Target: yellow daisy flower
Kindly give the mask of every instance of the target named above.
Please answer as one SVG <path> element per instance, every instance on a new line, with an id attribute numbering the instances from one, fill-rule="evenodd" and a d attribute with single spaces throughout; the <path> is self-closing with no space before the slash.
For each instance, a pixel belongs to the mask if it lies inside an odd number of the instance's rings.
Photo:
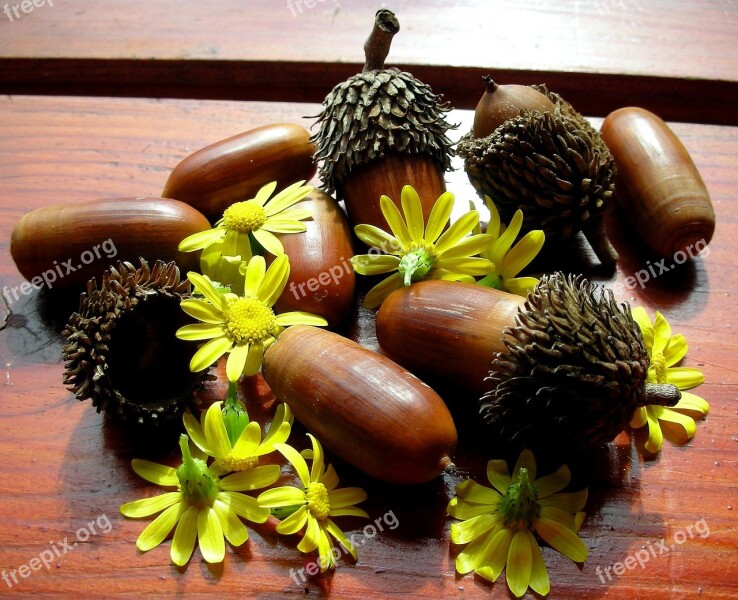
<path id="1" fill-rule="evenodd" d="M 416 191 L 409 185 L 403 188 L 401 195 L 402 214 L 388 196 L 380 197 L 380 208 L 392 231 L 392 235 L 373 225 L 361 224 L 355 227 L 355 234 L 369 246 L 382 250 L 384 254 L 355 255 L 351 260 L 354 270 L 363 275 L 373 275 L 393 272 L 393 274 L 372 288 L 363 301 L 366 308 L 378 307 L 393 290 L 423 279 L 438 279 L 474 282 L 474 277 L 488 274 L 495 267 L 489 260 L 475 256 L 491 241 L 492 236 L 485 234 L 469 235 L 479 222 L 479 214 L 472 210 L 461 217 L 444 232 L 445 225 L 449 222 L 454 202 L 454 194 L 447 192 L 441 195 L 432 208 L 427 225 L 424 224 L 421 203 Z"/>
<path id="2" fill-rule="evenodd" d="M 208 246 L 202 250 L 200 261 L 200 273 L 208 279 L 217 290 L 224 293 L 231 292 L 237 295 L 243 295 L 244 289 L 244 276 L 250 255 L 244 260 L 239 256 L 223 255 L 223 240 Z"/>
<path id="3" fill-rule="evenodd" d="M 368 513 L 354 505 L 365 500 L 367 496 L 363 489 L 355 487 L 337 489 L 339 479 L 332 465 L 325 468 L 322 446 L 314 436 L 308 434 L 312 443 L 312 452 L 306 452 L 307 456 L 313 458 L 310 471 L 302 455 L 288 444 L 274 444 L 294 467 L 303 487 L 285 486 L 271 489 L 261 493 L 257 499 L 260 507 L 277 509 L 287 507 L 294 507 L 295 511 L 279 523 L 276 529 L 279 533 L 290 535 L 305 528 L 304 536 L 297 547 L 301 552 L 308 553 L 317 549 L 319 554 L 318 563 L 322 571 L 336 566 L 329 535 L 336 539 L 356 561 L 358 557 L 355 547 L 330 517 L 345 516 L 355 516 L 368 518 Z"/>
<path id="4" fill-rule="evenodd" d="M 194 341 L 208 340 L 194 355 L 189 364 L 192 372 L 204 370 L 225 354 L 230 353 L 225 368 L 229 381 L 234 382 L 243 374 L 252 376 L 260 370 L 264 353 L 285 327 L 299 324 L 321 326 L 328 325 L 324 318 L 306 312 L 296 311 L 276 315 L 271 308 L 280 296 L 288 280 L 290 267 L 288 257 L 284 254 L 277 257 L 267 270 L 263 256 L 252 256 L 246 269 L 243 296 L 220 292 L 203 276 L 194 272 L 188 273 L 188 278 L 195 288 L 204 296 L 204 300 L 194 298 L 183 300 L 180 305 L 186 313 L 203 322 L 183 326 L 176 333 L 177 338 Z"/>
<path id="5" fill-rule="evenodd" d="M 508 227 L 501 223 L 500 215 L 493 201 L 489 196 L 485 196 L 486 204 L 490 212 L 490 219 L 486 232 L 493 237 L 493 242 L 479 254 L 494 263 L 496 269 L 482 279 L 478 283 L 487 287 L 504 290 L 517 295 L 525 296 L 538 284 L 538 279 L 534 277 L 516 277 L 539 253 L 545 242 L 545 235 L 543 230 L 532 230 L 522 237 L 515 246 L 512 246 L 520 231 L 523 221 L 523 214 L 521 210 L 516 211 Z M 478 226 L 474 233 L 478 233 L 482 230 Z"/>
<path id="6" fill-rule="evenodd" d="M 180 439 L 183 461 L 178 469 L 144 460 L 134 459 L 131 464 L 135 472 L 144 479 L 163 487 L 174 487 L 178 489 L 160 495 L 123 504 L 119 509 L 125 517 L 140 518 L 160 513 L 141 533 L 137 541 L 137 548 L 144 553 L 160 545 L 174 528 L 174 532 L 170 552 L 172 562 L 179 566 L 185 565 L 191 557 L 196 538 L 204 560 L 211 563 L 221 562 L 225 555 L 225 539 L 236 547 L 248 540 L 248 533 L 240 517 L 256 523 L 264 523 L 270 515 L 269 510 L 259 507 L 255 498 L 238 492 L 263 488 L 275 482 L 280 476 L 279 465 L 265 465 L 220 479 L 208 469 L 204 461 L 191 455 L 187 436 L 183 434 Z"/>
<path id="7" fill-rule="evenodd" d="M 646 383 L 672 384 L 681 390 L 690 389 L 704 382 L 704 375 L 698 369 L 686 367 L 675 367 L 685 356 L 688 350 L 686 340 L 682 334 L 672 336 L 670 325 L 660 312 L 656 312 L 655 320 L 653 324 L 642 306 L 632 309 L 632 316 L 641 329 L 650 360 Z M 645 445 L 647 451 L 655 454 L 659 452 L 663 444 L 663 426 L 674 441 L 683 444 L 690 440 L 695 434 L 696 430 L 695 418 L 701 418 L 709 412 L 709 404 L 702 398 L 694 394 L 682 391 L 680 401 L 671 408 L 651 405 L 639 408 L 635 411 L 630 423 L 631 427 L 638 428 L 648 425 L 649 438 Z"/>
<path id="8" fill-rule="evenodd" d="M 299 221 L 312 217 L 308 209 L 290 208 L 310 193 L 314 188 L 305 184 L 304 180 L 289 186 L 270 199 L 277 186 L 277 182 L 272 182 L 262 187 L 252 199 L 235 203 L 225 210 L 222 217 L 216 224 L 215 228 L 190 235 L 179 243 L 179 250 L 186 252 L 198 250 L 222 240 L 223 245 L 222 254 L 228 256 L 238 256 L 247 261 L 252 255 L 249 237 L 250 233 L 270 254 L 279 255 L 284 253 L 283 245 L 273 233 L 296 233 L 306 231 L 306 226 Z"/>
<path id="9" fill-rule="evenodd" d="M 506 580 L 510 589 L 517 598 L 524 594 L 529 586 L 540 595 L 548 594 L 550 587 L 547 571 L 534 533 L 554 548 L 575 562 L 584 562 L 588 554 L 586 546 L 576 534 L 584 519 L 583 509 L 587 498 L 587 490 L 568 493 L 557 493 L 570 483 L 570 472 L 566 464 L 552 474 L 536 479 L 536 463 L 533 454 L 527 449 L 520 453 L 511 478 L 504 460 L 490 460 L 487 466 L 487 476 L 494 490 L 467 479 L 456 487 L 456 496 L 449 502 L 447 513 L 463 522 L 451 524 L 451 541 L 455 544 L 468 544 L 456 557 L 456 570 L 463 575 L 472 571 L 494 583 L 507 564 Z"/>
<path id="10" fill-rule="evenodd" d="M 262 441 L 260 424 L 249 420 L 243 409 L 235 420 L 239 421 L 237 428 L 228 429 L 229 412 L 239 411 L 238 405 L 227 403 L 225 408 L 221 410 L 223 402 L 214 402 L 202 415 L 200 423 L 191 413 L 186 413 L 183 418 L 186 430 L 192 441 L 201 451 L 215 459 L 209 468 L 217 475 L 254 468 L 259 463 L 259 458 L 276 450 L 275 444 L 286 442 L 290 435 L 293 418 L 288 406 L 284 404 L 279 405 L 268 432 Z M 242 415 L 246 419 L 238 419 Z"/>

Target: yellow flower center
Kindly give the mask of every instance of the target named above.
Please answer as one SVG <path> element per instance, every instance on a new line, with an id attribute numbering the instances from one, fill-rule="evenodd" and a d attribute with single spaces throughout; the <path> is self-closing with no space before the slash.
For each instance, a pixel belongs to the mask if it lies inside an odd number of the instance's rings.
<path id="1" fill-rule="evenodd" d="M 317 482 L 311 482 L 306 489 L 306 494 L 307 504 L 312 514 L 319 520 L 324 519 L 329 515 L 330 507 L 328 492 L 324 484 Z"/>
<path id="2" fill-rule="evenodd" d="M 223 224 L 226 228 L 246 233 L 259 229 L 266 221 L 267 217 L 264 208 L 252 201 L 244 201 L 235 203 L 223 212 Z"/>
<path id="3" fill-rule="evenodd" d="M 262 341 L 271 336 L 275 326 L 275 316 L 272 310 L 259 300 L 255 298 L 238 298 L 230 303 L 226 311 L 224 326 L 230 338 L 239 343 Z"/>
<path id="4" fill-rule="evenodd" d="M 668 383 L 667 378 L 667 370 L 665 358 L 662 352 L 658 351 L 652 351 L 651 366 L 653 367 L 656 379 L 655 383 L 662 384 Z"/>
<path id="5" fill-rule="evenodd" d="M 226 472 L 233 472 L 249 470 L 257 466 L 259 462 L 259 458 L 257 456 L 245 457 L 238 457 L 229 455 L 218 460 L 218 462 Z"/>

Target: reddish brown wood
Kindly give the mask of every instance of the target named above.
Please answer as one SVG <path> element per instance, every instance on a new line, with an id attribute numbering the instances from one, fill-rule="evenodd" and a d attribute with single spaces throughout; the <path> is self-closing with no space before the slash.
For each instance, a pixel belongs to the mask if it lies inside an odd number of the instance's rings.
<path id="1" fill-rule="evenodd" d="M 105 514 L 112 526 L 108 534 L 95 535 L 6 591 L 47 595 L 59 592 L 97 597 L 214 592 L 276 599 L 291 593 L 355 598 L 428 597 L 510 598 L 503 580 L 491 586 L 472 576 L 455 576 L 444 510 L 455 484 L 469 475 L 483 482 L 486 459 L 506 456 L 479 432 L 467 404 L 448 398 L 459 432 L 458 473 L 403 490 L 367 479 L 341 461 L 335 461 L 343 485 L 363 485 L 370 496 L 365 505 L 373 520 L 392 510 L 400 524 L 368 540 L 360 548 L 356 566 L 342 558 L 334 575 L 295 585 L 289 572 L 305 565 L 293 539 L 275 535 L 271 526 L 250 527 L 250 542 L 229 552 L 222 566 L 207 567 L 197 551 L 186 569 L 172 568 L 168 555 L 169 543 L 142 556 L 133 544 L 147 521 L 128 521 L 117 513 L 120 503 L 157 493 L 156 487 L 141 480 L 129 469 L 133 456 L 176 464 L 174 437 L 138 440 L 79 401 L 61 385 L 60 330 L 77 299 L 36 292 L 11 303 L 12 313 L 0 334 L 0 465 L 0 575 L 10 572 L 65 538 L 72 543 L 79 529 Z M 602 272 L 584 244 L 549 251 L 533 268 L 563 268 L 611 285 L 619 299 L 662 311 L 690 343 L 685 365 L 703 369 L 707 382 L 694 391 L 710 402 L 711 412 L 688 447 L 666 444 L 656 460 L 642 460 L 628 436 L 571 464 L 574 489 L 588 484 L 590 493 L 582 535 L 591 556 L 581 568 L 548 548 L 542 549 L 552 582 L 551 598 L 705 598 L 726 600 L 737 595 L 738 542 L 736 397 L 738 393 L 735 297 L 738 292 L 737 258 L 738 128 L 672 124 L 701 173 L 714 202 L 718 224 L 709 254 L 631 290 L 624 281 L 654 258 L 616 211 L 609 215 L 610 235 L 621 256 L 616 273 Z M 315 113 L 315 105 L 108 99 L 13 97 L 0 99 L 0 286 L 17 286 L 23 280 L 8 256 L 10 232 L 21 215 L 33 208 L 63 201 L 156 194 L 177 162 L 197 148 L 255 126 L 275 122 L 299 122 L 302 115 Z M 669 545 L 702 518 L 710 528 L 710 536 L 689 538 L 669 552 L 602 584 L 596 572 L 664 539 Z M 243 386 L 253 418 L 268 420 L 274 407 L 264 384 L 257 381 Z M 361 310 L 349 330 L 369 347 L 375 343 L 371 313 Z M 476 196 L 462 171 L 448 175 L 448 188 L 455 192 L 460 206 Z M 466 132 L 473 122 L 470 111 L 452 114 Z M 360 534 L 364 521 L 342 520 L 345 531 Z M 304 430 L 296 427 L 294 443 L 305 444 Z M 556 467 L 541 457 L 541 472 Z M 0 329 L 4 318 L 0 301 Z"/>
<path id="2" fill-rule="evenodd" d="M 460 108 L 473 108 L 481 93 L 481 76 L 490 72 L 499 83 L 547 83 L 587 114 L 604 115 L 621 105 L 641 105 L 672 120 L 737 124 L 738 56 L 735 39 L 738 10 L 730 1 L 702 2 L 683 0 L 665 3 L 630 0 L 566 0 L 510 2 L 475 0 L 461 4 L 434 0 L 416 4 L 404 2 L 394 6 L 402 27 L 394 42 L 388 64 L 409 69 Z M 42 6 L 11 22 L 0 12 L 0 91 L 5 93 L 80 94 L 130 96 L 320 101 L 334 84 L 359 71 L 363 62 L 363 45 L 378 4 L 369 0 L 315 2 L 310 9 L 304 0 L 277 2 L 265 0 L 219 2 L 216 8 L 195 0 L 164 0 L 153 5 L 136 0 L 107 3 L 79 0 Z"/>

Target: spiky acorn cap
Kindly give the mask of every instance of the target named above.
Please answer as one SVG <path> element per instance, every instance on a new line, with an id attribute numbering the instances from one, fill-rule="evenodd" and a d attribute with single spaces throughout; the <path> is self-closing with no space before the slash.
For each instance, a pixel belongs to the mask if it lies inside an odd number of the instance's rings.
<path id="1" fill-rule="evenodd" d="M 488 380 L 491 389 L 481 399 L 480 415 L 503 441 L 526 447 L 555 451 L 598 447 L 614 439 L 626 426 L 636 408 L 649 404 L 674 405 L 680 398 L 679 390 L 671 385 L 645 384 L 650 360 L 638 325 L 632 317 L 627 303 L 618 304 L 611 290 L 591 284 L 582 278 L 555 273 L 543 276 L 518 313 L 515 326 L 505 329 L 507 351 L 495 354 Z"/>
<path id="2" fill-rule="evenodd" d="M 384 68 L 384 61 L 388 53 L 392 36 L 399 31 L 399 21 L 390 10 L 382 9 L 376 13 L 374 30 L 365 44 L 366 62 L 362 72 L 337 85 L 324 99 L 322 112 L 317 116 L 318 132 L 310 138 L 317 146 L 315 159 L 320 165 L 320 176 L 327 192 L 341 194 L 341 183 L 355 168 L 385 156 L 388 152 L 428 155 L 435 159 L 441 169 L 451 171 L 452 144 L 445 133 L 453 126 L 446 121 L 445 114 L 452 109 L 432 89 L 409 73 L 393 68 Z"/>
<path id="3" fill-rule="evenodd" d="M 556 106 L 554 112 L 525 111 L 520 115 L 506 121 L 485 138 L 474 138 L 471 131 L 462 138 L 456 150 L 464 160 L 465 169 L 472 184 L 481 196 L 488 195 L 494 200 L 504 219 L 510 219 L 518 208 L 524 213 L 523 232 L 542 228 L 548 241 L 554 242 L 570 238 L 582 230 L 601 262 L 614 262 L 618 256 L 605 235 L 602 217 L 614 191 L 615 162 L 599 133 L 567 102 L 542 86 L 531 86 L 548 96 Z"/>
<path id="4" fill-rule="evenodd" d="M 175 330 L 188 321 L 179 306 L 181 300 L 189 294 L 189 280 L 182 280 L 176 263 L 156 261 L 152 269 L 144 259 L 140 259 L 141 265 L 137 270 L 130 262 L 119 262 L 104 272 L 99 289 L 94 278 L 87 283 L 87 292 L 81 294 L 79 310 L 71 316 L 62 334 L 68 339 L 62 353 L 66 368 L 63 381 L 79 400 L 91 399 L 98 412 L 102 410 L 122 420 L 147 425 L 156 425 L 179 416 L 190 401 L 201 377 L 189 371 L 188 365 L 193 349 L 175 337 Z"/>

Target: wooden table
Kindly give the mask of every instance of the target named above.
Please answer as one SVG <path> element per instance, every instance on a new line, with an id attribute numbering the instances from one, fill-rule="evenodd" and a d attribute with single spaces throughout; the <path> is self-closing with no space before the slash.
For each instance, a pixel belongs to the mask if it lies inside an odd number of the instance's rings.
<path id="1" fill-rule="evenodd" d="M 602 273 L 583 244 L 568 252 L 560 267 L 611 286 L 620 300 L 662 311 L 691 346 L 685 364 L 703 370 L 707 382 L 696 390 L 712 407 L 693 441 L 683 448 L 667 443 L 656 460 L 643 460 L 636 449 L 643 438 L 622 435 L 613 444 L 572 464 L 576 482 L 591 489 L 582 535 L 590 555 L 582 568 L 548 548 L 542 549 L 552 582 L 551 598 L 738 598 L 738 519 L 736 463 L 738 456 L 735 296 L 738 292 L 738 169 L 738 93 L 738 9 L 734 3 L 599 1 L 588 4 L 531 0 L 509 7 L 497 2 L 443 3 L 434 0 L 419 6 L 401 1 L 394 7 L 403 25 L 390 58 L 424 78 L 458 107 L 472 107 L 478 96 L 478 75 L 490 68 L 501 79 L 548 83 L 588 115 L 602 116 L 613 107 L 637 102 L 683 123 L 672 123 L 706 181 L 719 221 L 709 255 L 633 291 L 624 282 L 651 257 L 615 210 L 607 223 L 621 257 L 615 273 Z M 375 6 L 369 2 L 318 3 L 293 17 L 287 4 L 221 2 L 102 3 L 58 0 L 10 22 L 0 13 L 0 89 L 10 95 L 0 98 L 0 288 L 23 282 L 9 254 L 9 235 L 20 216 L 38 206 L 110 196 L 157 195 L 177 161 L 199 147 L 255 126 L 282 121 L 301 123 L 331 86 L 356 70 Z M 502 578 L 493 587 L 472 576 L 456 576 L 444 509 L 456 483 L 469 476 L 481 479 L 486 456 L 472 438 L 474 423 L 467 406 L 452 406 L 462 435 L 457 457 L 458 473 L 412 489 L 379 484 L 336 460 L 343 484 L 365 486 L 372 520 L 392 509 L 400 524 L 363 544 L 356 565 L 342 559 L 334 575 L 296 586 L 289 571 L 304 566 L 293 539 L 274 535 L 265 527 L 250 528 L 250 542 L 229 552 L 222 566 L 206 566 L 197 551 L 185 570 L 170 565 L 167 544 L 141 556 L 133 545 L 144 524 L 122 518 L 119 504 L 157 491 L 130 471 L 131 457 L 176 461 L 169 448 L 151 451 L 151 440 L 135 439 L 75 398 L 62 384 L 61 330 L 75 299 L 35 291 L 13 303 L 9 316 L 0 304 L 0 510 L 0 577 L 54 547 L 63 555 L 10 586 L 0 581 L 0 591 L 47 596 L 59 592 L 92 597 L 220 593 L 261 598 L 327 595 L 338 597 L 511 597 Z M 603 584 L 596 572 L 661 541 L 671 544 L 703 518 L 710 535 L 690 537 L 672 551 Z M 78 530 L 106 517 L 111 526 L 65 552 L 62 540 L 75 541 Z M 465 201 L 475 196 L 462 170 L 448 175 L 449 188 Z M 451 116 L 462 123 L 457 136 L 469 129 L 472 113 L 460 109 Z M 371 345 L 371 317 L 363 312 L 361 338 Z M 345 521 L 348 532 L 361 532 L 362 521 Z"/>

